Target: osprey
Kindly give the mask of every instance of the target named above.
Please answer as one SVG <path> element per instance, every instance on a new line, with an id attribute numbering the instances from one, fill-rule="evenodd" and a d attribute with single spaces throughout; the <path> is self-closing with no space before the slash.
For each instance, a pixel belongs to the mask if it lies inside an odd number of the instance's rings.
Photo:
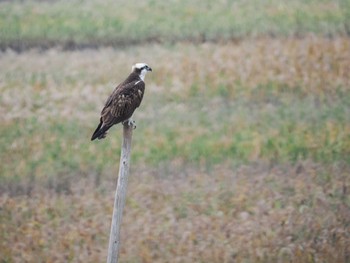
<path id="1" fill-rule="evenodd" d="M 122 83 L 117 86 L 107 100 L 103 109 L 101 113 L 100 122 L 98 126 L 92 136 L 91 140 L 102 139 L 106 137 L 108 129 L 114 125 L 123 122 L 127 121 L 129 125 L 132 123 L 131 117 L 136 108 L 139 107 L 143 97 L 145 89 L 144 79 L 147 72 L 152 70 L 147 64 L 143 63 L 137 63 L 132 66 L 132 72 Z"/>

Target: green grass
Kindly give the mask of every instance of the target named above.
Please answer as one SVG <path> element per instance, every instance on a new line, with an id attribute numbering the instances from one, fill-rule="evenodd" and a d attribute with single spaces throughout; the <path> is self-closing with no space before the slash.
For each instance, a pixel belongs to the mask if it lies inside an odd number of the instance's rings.
<path id="1" fill-rule="evenodd" d="M 191 105 L 186 114 L 177 116 L 168 111 L 160 114 L 153 120 L 151 115 L 145 119 L 140 120 L 134 137 L 133 160 L 134 164 L 143 163 L 153 166 L 179 158 L 186 162 L 196 166 L 203 162 L 210 165 L 231 161 L 240 164 L 259 160 L 278 163 L 294 163 L 300 160 L 308 159 L 325 164 L 340 162 L 350 163 L 349 156 L 350 136 L 347 125 L 350 96 L 346 95 L 335 99 L 331 104 L 323 104 L 312 117 L 306 114 L 316 107 L 312 98 L 306 98 L 295 103 L 281 103 L 272 110 L 263 110 L 259 107 L 250 107 L 243 102 L 233 101 L 221 108 L 211 110 L 209 116 L 207 111 L 197 111 L 201 106 L 210 102 L 202 99 L 200 102 L 193 99 L 189 101 Z M 105 172 L 115 165 L 120 145 L 121 127 L 113 128 L 107 140 L 92 144 L 89 140 L 95 121 L 82 123 L 77 120 L 68 120 L 58 119 L 47 121 L 43 124 L 34 118 L 25 120 L 9 122 L 0 129 L 3 136 L 0 141 L 1 152 L 0 157 L 4 162 L 1 178 L 18 180 L 35 177 L 39 180 L 50 177 L 57 177 L 62 175 L 87 174 L 93 171 L 97 173 Z M 287 96 L 291 99 L 291 94 L 280 95 L 279 100 Z M 176 104 L 170 103 L 167 107 L 174 108 Z"/>
<path id="2" fill-rule="evenodd" d="M 277 35 L 286 36 L 313 33 L 324 35 L 331 35 L 348 34 L 350 17 L 348 11 L 350 4 L 348 0 L 319 1 L 315 0 L 303 1 L 272 0 L 268 1 L 229 1 L 223 3 L 208 1 L 179 1 L 165 2 L 152 0 L 143 2 L 137 1 L 75 1 L 13 1 L 0 3 L 0 44 L 2 48 L 9 46 L 16 48 L 24 48 L 34 46 L 50 46 L 59 44 L 69 47 L 73 46 L 124 45 L 131 43 L 144 43 L 150 41 L 170 42 L 182 40 L 203 41 L 207 40 L 216 41 L 248 36 Z"/>
<path id="3" fill-rule="evenodd" d="M 349 55 L 347 40 L 342 38 L 332 41 L 321 39 L 313 40 L 278 40 L 271 42 L 266 40 L 256 41 L 252 46 L 250 40 L 240 44 L 214 45 L 182 45 L 170 47 L 149 46 L 136 49 L 136 54 L 155 68 L 147 77 L 147 94 L 141 108 L 136 112 L 137 128 L 135 132 L 132 156 L 134 164 L 154 167 L 177 160 L 198 167 L 203 165 L 208 168 L 221 163 L 246 164 L 257 162 L 280 164 L 295 164 L 302 160 L 308 160 L 326 165 L 337 163 L 350 163 L 350 110 L 346 59 Z M 114 127 L 106 140 L 91 143 L 89 139 L 98 122 L 99 113 L 105 99 L 115 85 L 107 81 L 120 79 L 128 70 L 122 59 L 130 56 L 129 61 L 134 59 L 135 49 L 120 51 L 106 49 L 98 51 L 70 52 L 61 53 L 53 51 L 18 54 L 2 53 L 2 87 L 1 108 L 4 113 L 0 132 L 5 135 L 0 138 L 0 155 L 4 163 L 0 175 L 5 190 L 7 183 L 23 181 L 23 185 L 43 180 L 47 183 L 64 175 L 69 180 L 78 174 L 85 176 L 89 174 L 108 174 L 115 165 L 120 149 L 121 126 Z M 268 59 L 271 44 L 279 55 L 272 59 Z M 316 48 L 321 50 L 325 59 L 320 61 L 319 54 L 312 52 Z M 305 63 L 300 59 L 301 54 L 308 59 L 310 63 Z M 304 78 L 306 72 L 313 78 Z M 8 61 L 12 61 L 11 67 L 6 66 Z M 304 63 L 302 71 L 297 68 Z M 173 61 L 174 68 L 167 60 Z M 122 68 L 118 73 L 114 68 Z M 66 61 L 73 62 L 65 66 Z M 116 60 L 120 65 L 114 66 Z"/>

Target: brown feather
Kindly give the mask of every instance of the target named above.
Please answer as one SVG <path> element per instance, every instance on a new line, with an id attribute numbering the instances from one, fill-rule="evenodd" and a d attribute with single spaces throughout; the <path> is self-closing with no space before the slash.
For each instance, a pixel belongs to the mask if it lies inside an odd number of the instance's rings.
<path id="1" fill-rule="evenodd" d="M 135 109 L 139 107 L 143 98 L 144 93 L 145 89 L 145 85 L 136 72 L 132 72 L 129 76 L 124 82 L 117 86 L 107 100 L 104 107 L 101 112 L 101 122 L 92 137 L 92 140 L 96 138 L 104 138 L 108 129 L 112 126 L 119 123 L 127 120 L 131 117 L 135 110 Z"/>

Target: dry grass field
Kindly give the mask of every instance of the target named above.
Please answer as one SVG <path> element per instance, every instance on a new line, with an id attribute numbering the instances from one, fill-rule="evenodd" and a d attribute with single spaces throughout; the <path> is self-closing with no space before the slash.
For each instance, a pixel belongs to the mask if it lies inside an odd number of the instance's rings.
<path id="1" fill-rule="evenodd" d="M 262 166 L 244 166 L 233 171 L 226 165 L 217 166 L 209 173 L 201 170 L 172 168 L 172 173 L 160 174 L 159 169 L 133 168 L 129 188 L 122 229 L 121 262 L 349 262 L 349 222 L 348 171 L 341 166 L 328 168 L 305 162 L 302 169 L 289 166 L 271 168 Z M 98 188 L 82 179 L 73 185 L 70 194 L 59 194 L 49 190 L 42 190 L 26 197 L 13 197 L 2 195 L 1 253 L 3 262 L 103 262 L 106 256 L 113 199 L 113 186 L 111 178 L 104 178 Z"/>
<path id="2" fill-rule="evenodd" d="M 0 176 L 0 263 L 25 262 L 104 262 L 106 258 L 114 195 L 117 179 L 122 130 L 120 126 L 113 127 L 105 140 L 91 142 L 90 137 L 98 122 L 99 114 L 105 100 L 112 90 L 128 73 L 135 62 L 146 61 L 154 70 L 147 75 L 144 101 L 134 116 L 137 126 L 133 138 L 130 178 L 121 234 L 120 262 L 204 262 L 249 263 L 294 262 L 350 263 L 350 41 L 346 32 L 349 25 L 348 1 L 294 1 L 289 7 L 286 1 L 224 1 L 213 5 L 206 1 L 174 1 L 167 10 L 161 1 L 150 1 L 133 9 L 134 1 L 121 1 L 124 15 L 113 17 L 116 2 L 95 0 L 88 2 L 73 1 L 69 6 L 66 1 L 0 1 Z M 148 22 L 143 24 L 139 15 L 143 9 Z M 201 18 L 205 11 L 210 19 Z M 96 16 L 103 11 L 106 16 Z"/>

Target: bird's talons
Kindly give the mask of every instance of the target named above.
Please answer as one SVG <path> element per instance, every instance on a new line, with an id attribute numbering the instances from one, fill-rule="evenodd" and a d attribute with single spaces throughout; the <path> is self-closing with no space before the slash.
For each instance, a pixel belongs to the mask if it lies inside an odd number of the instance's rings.
<path id="1" fill-rule="evenodd" d="M 124 120 L 123 125 L 127 124 L 128 126 L 132 126 L 134 130 L 135 128 L 136 130 L 136 122 L 134 120 L 130 119 L 129 119 L 125 121 Z"/>

